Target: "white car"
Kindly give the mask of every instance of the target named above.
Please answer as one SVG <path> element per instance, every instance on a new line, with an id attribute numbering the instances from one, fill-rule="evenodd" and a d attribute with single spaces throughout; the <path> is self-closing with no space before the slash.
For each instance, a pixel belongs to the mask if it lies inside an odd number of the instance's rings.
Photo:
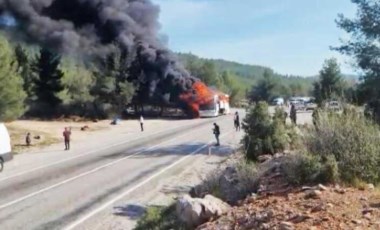
<path id="1" fill-rule="evenodd" d="M 3 123 L 0 123 L 0 172 L 2 171 L 4 167 L 4 163 L 13 159 L 10 136 L 6 127 Z"/>
<path id="2" fill-rule="evenodd" d="M 337 101 L 331 101 L 327 103 L 327 108 L 334 111 L 340 111 L 342 108 L 339 102 Z"/>

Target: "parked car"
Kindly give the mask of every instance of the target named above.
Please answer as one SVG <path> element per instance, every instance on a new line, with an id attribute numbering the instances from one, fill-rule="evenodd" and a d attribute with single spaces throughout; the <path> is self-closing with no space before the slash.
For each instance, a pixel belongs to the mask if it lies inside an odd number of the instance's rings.
<path id="1" fill-rule="evenodd" d="M 3 123 L 0 123 L 0 172 L 3 171 L 4 167 L 4 163 L 13 159 L 10 136 L 6 127 Z"/>
<path id="2" fill-rule="evenodd" d="M 299 101 L 296 103 L 295 104 L 296 111 L 305 111 L 306 110 L 306 106 L 304 102 L 303 101 Z"/>
<path id="3" fill-rule="evenodd" d="M 313 111 L 318 107 L 316 103 L 310 102 L 306 104 L 306 111 Z"/>
<path id="4" fill-rule="evenodd" d="M 337 101 L 330 101 L 329 103 L 328 101 L 326 108 L 327 106 L 327 109 L 335 111 L 340 111 L 342 109 L 341 104 Z"/>
<path id="5" fill-rule="evenodd" d="M 272 103 L 273 105 L 280 106 L 284 105 L 285 102 L 283 98 L 275 98 Z"/>

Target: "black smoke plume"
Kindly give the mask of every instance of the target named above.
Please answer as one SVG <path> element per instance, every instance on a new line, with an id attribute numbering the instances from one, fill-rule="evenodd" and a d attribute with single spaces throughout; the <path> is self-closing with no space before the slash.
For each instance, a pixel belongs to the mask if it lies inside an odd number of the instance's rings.
<path id="1" fill-rule="evenodd" d="M 0 0 L 0 22 L 14 22 L 13 34 L 27 42 L 32 42 L 64 54 L 78 54 L 92 56 L 103 56 L 110 52 L 116 46 L 126 50 L 130 55 L 134 50 L 130 80 L 139 83 L 139 95 L 145 100 L 155 103 L 179 103 L 181 93 L 188 92 L 197 79 L 191 76 L 176 60 L 172 53 L 159 42 L 157 34 L 159 29 L 158 17 L 160 9 L 149 0 Z"/>

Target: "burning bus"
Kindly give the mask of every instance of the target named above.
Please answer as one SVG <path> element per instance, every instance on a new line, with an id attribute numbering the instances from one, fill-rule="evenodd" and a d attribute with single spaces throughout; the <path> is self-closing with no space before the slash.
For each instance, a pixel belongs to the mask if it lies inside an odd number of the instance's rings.
<path id="1" fill-rule="evenodd" d="M 181 95 L 181 99 L 187 106 L 187 110 L 190 115 L 194 118 L 203 117 L 216 117 L 220 115 L 230 114 L 229 95 L 223 93 L 212 89 L 208 87 L 203 83 L 198 81 L 193 84 L 192 91 Z"/>
<path id="2" fill-rule="evenodd" d="M 199 107 L 199 116 L 202 117 L 216 117 L 220 115 L 225 115 L 230 113 L 229 97 L 230 96 L 220 92 L 215 92 L 214 94 L 208 103 L 202 104 Z"/>

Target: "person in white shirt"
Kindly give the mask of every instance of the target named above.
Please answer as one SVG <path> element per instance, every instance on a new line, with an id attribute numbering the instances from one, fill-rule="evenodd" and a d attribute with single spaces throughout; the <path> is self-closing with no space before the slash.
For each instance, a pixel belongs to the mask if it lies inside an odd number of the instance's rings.
<path id="1" fill-rule="evenodd" d="M 141 132 L 145 131 L 144 130 L 144 119 L 142 115 L 140 116 L 140 120 Z"/>

